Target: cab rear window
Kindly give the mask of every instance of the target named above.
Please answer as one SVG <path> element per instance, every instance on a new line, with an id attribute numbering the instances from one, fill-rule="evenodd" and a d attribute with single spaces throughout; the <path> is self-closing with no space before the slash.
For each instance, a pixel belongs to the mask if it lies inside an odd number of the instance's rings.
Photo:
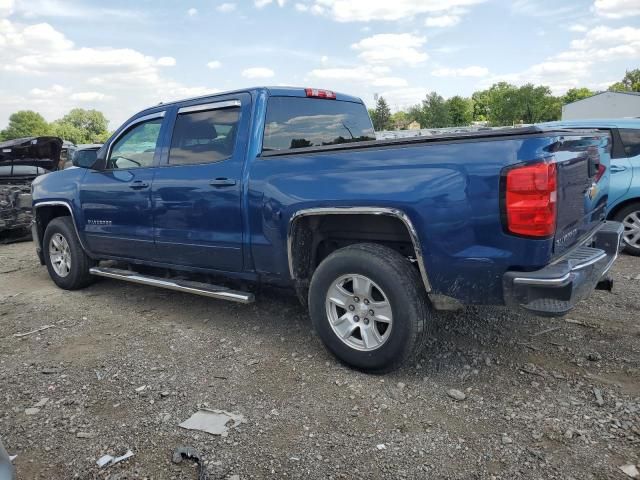
<path id="1" fill-rule="evenodd" d="M 364 105 L 359 103 L 311 98 L 291 97 L 271 97 L 268 102 L 263 143 L 263 151 L 285 150 L 309 147 L 331 145 L 360 141 L 375 140 L 375 134 L 367 111 Z"/>

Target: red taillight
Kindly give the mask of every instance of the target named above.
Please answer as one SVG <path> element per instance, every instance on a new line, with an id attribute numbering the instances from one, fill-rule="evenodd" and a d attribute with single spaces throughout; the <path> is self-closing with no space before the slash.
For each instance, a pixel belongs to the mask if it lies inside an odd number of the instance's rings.
<path id="1" fill-rule="evenodd" d="M 594 182 L 597 183 L 601 179 L 604 174 L 606 170 L 606 168 L 604 165 L 600 164 L 598 164 L 597 170 L 596 174 L 594 178 Z"/>
<path id="2" fill-rule="evenodd" d="M 331 99 L 336 100 L 336 93 L 332 91 L 319 89 L 307 88 L 305 90 L 307 98 L 308 97 L 327 99 Z"/>
<path id="3" fill-rule="evenodd" d="M 508 231 L 515 234 L 533 237 L 547 237 L 553 235 L 556 229 L 557 205 L 557 174 L 556 163 L 539 163 L 515 168 L 508 171 L 506 179 L 506 196 L 505 200 L 507 227 Z"/>

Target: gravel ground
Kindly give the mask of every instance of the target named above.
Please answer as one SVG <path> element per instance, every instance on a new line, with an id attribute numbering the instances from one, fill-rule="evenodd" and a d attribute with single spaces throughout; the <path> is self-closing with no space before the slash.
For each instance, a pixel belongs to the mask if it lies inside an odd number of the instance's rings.
<path id="1" fill-rule="evenodd" d="M 31 243 L 0 246 L 0 432 L 8 452 L 17 456 L 18 479 L 123 478 L 196 479 L 197 473 L 194 463 L 172 464 L 173 449 L 184 444 L 200 451 L 211 478 L 490 478 L 625 479 L 620 466 L 640 463 L 640 258 L 622 256 L 614 268 L 615 292 L 596 292 L 565 319 L 542 319 L 511 313 L 501 309 L 469 309 L 463 314 L 437 316 L 433 337 L 417 362 L 387 376 L 365 375 L 340 366 L 324 349 L 294 297 L 276 290 L 258 291 L 256 304 L 246 306 L 107 280 L 75 293 L 57 289 L 38 263 Z M 246 420 L 223 437 L 182 429 L 177 425 L 191 416 L 200 406 L 242 414 Z M 134 457 L 100 470 L 95 461 L 104 454 L 121 455 L 131 448 Z M 14 336 L 49 325 L 53 327 L 22 337 Z"/>

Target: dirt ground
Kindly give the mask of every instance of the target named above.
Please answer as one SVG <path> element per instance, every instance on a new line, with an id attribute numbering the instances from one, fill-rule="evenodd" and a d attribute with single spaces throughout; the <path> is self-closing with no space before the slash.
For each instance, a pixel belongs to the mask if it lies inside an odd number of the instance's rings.
<path id="1" fill-rule="evenodd" d="M 68 292 L 56 288 L 38 262 L 31 242 L 0 246 L 0 435 L 10 454 L 17 454 L 18 479 L 124 478 L 195 479 L 198 475 L 193 462 L 171 463 L 172 453 L 177 446 L 192 446 L 201 453 L 211 478 L 299 478 L 602 479 L 629 479 L 618 467 L 640 462 L 640 258 L 622 256 L 612 271 L 616 282 L 614 293 L 596 292 L 565 319 L 540 319 L 497 309 L 470 309 L 463 314 L 438 315 L 429 345 L 417 362 L 384 377 L 367 375 L 344 368 L 326 352 L 294 297 L 280 291 L 258 291 L 256 304 L 246 306 L 103 279 L 84 291 Z M 203 406 L 241 414 L 247 420 L 223 437 L 182 429 L 178 425 Z M 134 457 L 102 470 L 95 463 L 104 454 L 120 455 L 131 449 Z M 449 389 L 463 390 L 467 399 L 458 402 L 446 394 Z M 21 337 L 14 336 L 50 325 L 46 330 Z"/>

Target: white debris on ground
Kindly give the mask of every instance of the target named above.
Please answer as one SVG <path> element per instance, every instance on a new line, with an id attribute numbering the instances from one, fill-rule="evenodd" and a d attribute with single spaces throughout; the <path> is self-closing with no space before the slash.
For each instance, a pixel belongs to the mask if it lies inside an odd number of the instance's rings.
<path id="1" fill-rule="evenodd" d="M 129 449 L 124 455 L 116 457 L 107 454 L 99 458 L 96 463 L 101 468 L 114 465 L 130 458 L 135 454 Z"/>
<path id="2" fill-rule="evenodd" d="M 234 428 L 246 421 L 242 415 L 221 410 L 200 409 L 188 419 L 179 425 L 182 428 L 190 430 L 199 430 L 214 435 L 226 436 L 229 429 Z"/>

